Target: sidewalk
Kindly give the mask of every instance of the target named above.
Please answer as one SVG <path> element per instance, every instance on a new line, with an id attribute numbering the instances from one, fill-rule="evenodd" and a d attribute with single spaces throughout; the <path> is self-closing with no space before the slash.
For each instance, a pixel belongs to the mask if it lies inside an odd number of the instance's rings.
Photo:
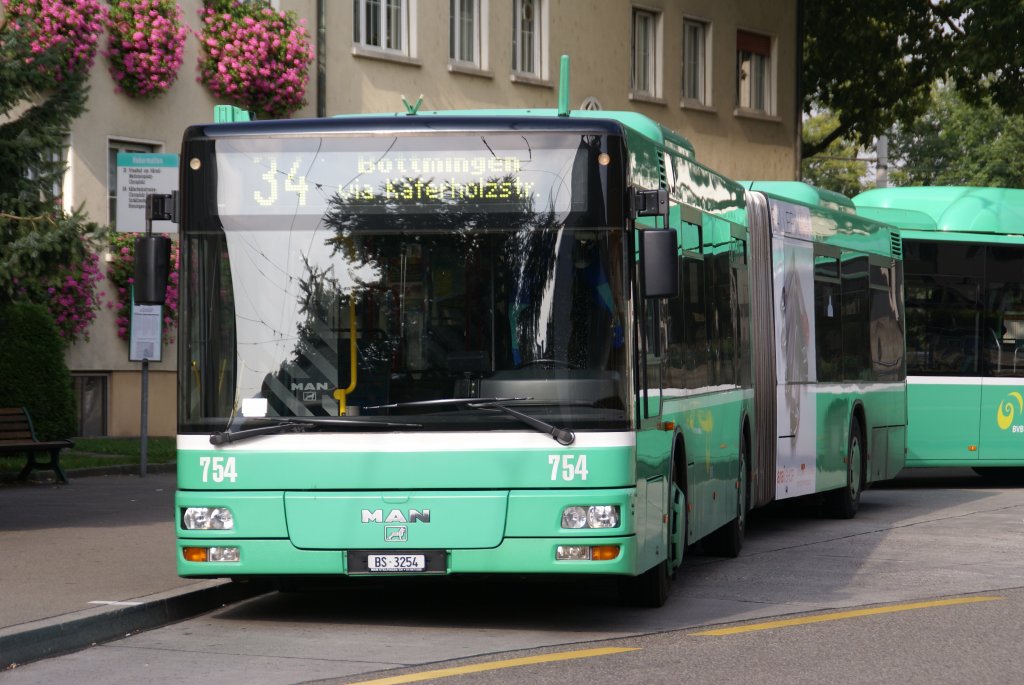
<path id="1" fill-rule="evenodd" d="M 0 484 L 0 673 L 10 665 L 83 648 L 93 643 L 194 615 L 257 592 L 256 588 L 220 580 L 189 580 L 176 576 L 173 498 L 176 480 L 174 472 L 152 473 L 143 478 L 136 475 L 101 475 L 86 477 L 68 472 L 70 484 L 34 483 Z"/>

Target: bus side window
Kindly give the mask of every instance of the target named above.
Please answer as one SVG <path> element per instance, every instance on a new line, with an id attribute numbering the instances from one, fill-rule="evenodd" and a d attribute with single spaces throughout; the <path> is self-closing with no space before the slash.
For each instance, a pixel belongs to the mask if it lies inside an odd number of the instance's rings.
<path id="1" fill-rule="evenodd" d="M 838 259 L 830 256 L 816 255 L 814 273 L 814 297 L 815 305 L 817 381 L 837 381 L 842 379 L 842 358 L 843 346 L 840 287 Z"/>

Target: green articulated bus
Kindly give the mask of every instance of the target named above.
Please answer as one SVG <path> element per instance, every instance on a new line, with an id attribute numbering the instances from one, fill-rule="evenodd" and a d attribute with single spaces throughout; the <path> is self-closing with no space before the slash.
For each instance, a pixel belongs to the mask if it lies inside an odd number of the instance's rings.
<path id="1" fill-rule="evenodd" d="M 189 128 L 181 150 L 177 568 L 186 577 L 260 577 L 292 582 L 330 578 L 462 574 L 606 575 L 620 578 L 624 595 L 639 605 L 661 606 L 687 546 L 700 540 L 714 554 L 738 555 L 747 511 L 775 499 L 825 492 L 840 516 L 853 516 L 864 484 L 893 475 L 902 465 L 906 421 L 899 237 L 888 226 L 859 217 L 850 203 L 798 183 L 736 183 L 700 165 L 688 141 L 638 113 L 571 111 L 557 110 L 410 113 L 283 121 L 229 121 Z"/>
<path id="2" fill-rule="evenodd" d="M 909 424 L 907 467 L 970 466 L 983 475 L 1021 477 L 1024 464 L 1024 190 L 968 187 L 907 187 L 866 191 L 853 199 L 859 211 L 899 226 L 904 242 L 907 331 Z"/>

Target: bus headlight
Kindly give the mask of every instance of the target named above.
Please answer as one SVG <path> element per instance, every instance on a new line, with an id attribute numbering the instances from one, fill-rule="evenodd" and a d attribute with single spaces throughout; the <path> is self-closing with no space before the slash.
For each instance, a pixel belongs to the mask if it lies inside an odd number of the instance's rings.
<path id="1" fill-rule="evenodd" d="M 561 522 L 561 528 L 576 529 L 589 528 L 593 529 L 616 528 L 620 526 L 620 509 L 618 505 L 596 505 L 587 507 L 579 506 L 573 506 L 565 508 L 562 513 Z"/>
<path id="2" fill-rule="evenodd" d="M 240 561 L 240 553 L 238 547 L 211 547 L 209 550 L 209 561 L 214 562 L 236 562 Z"/>
<path id="3" fill-rule="evenodd" d="M 188 530 L 233 530 L 233 513 L 227 507 L 188 507 L 182 511 L 182 528 Z"/>
<path id="4" fill-rule="evenodd" d="M 590 528 L 617 528 L 620 523 L 619 507 L 614 505 L 589 506 L 587 513 L 587 520 Z"/>

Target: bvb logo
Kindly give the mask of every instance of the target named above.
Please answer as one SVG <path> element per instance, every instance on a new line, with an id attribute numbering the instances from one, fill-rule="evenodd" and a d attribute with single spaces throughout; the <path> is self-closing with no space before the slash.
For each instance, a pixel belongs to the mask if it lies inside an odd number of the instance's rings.
<path id="1" fill-rule="evenodd" d="M 1008 394 L 1007 398 L 1000 402 L 997 411 L 997 421 L 998 425 L 1001 430 L 1006 430 L 1010 428 L 1014 421 L 1015 415 L 1019 414 L 1024 416 L 1024 396 L 1019 392 L 1014 391 Z"/>

